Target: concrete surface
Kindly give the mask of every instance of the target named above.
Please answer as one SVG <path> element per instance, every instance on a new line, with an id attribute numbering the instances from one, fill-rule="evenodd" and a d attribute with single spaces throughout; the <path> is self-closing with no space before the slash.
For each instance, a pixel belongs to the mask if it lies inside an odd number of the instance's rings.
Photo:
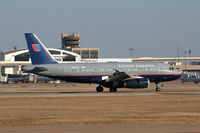
<path id="1" fill-rule="evenodd" d="M 135 90 L 122 88 L 116 93 L 110 93 L 107 88 L 104 93 L 96 93 L 95 91 L 96 85 L 78 84 L 67 83 L 65 84 L 34 84 L 30 83 L 26 84 L 0 84 L 0 132 L 7 133 L 19 133 L 23 132 L 36 133 L 66 132 L 73 133 L 130 133 L 128 132 L 147 133 L 196 133 L 200 132 L 200 88 L 199 84 L 187 83 L 183 84 L 179 81 L 174 82 L 164 83 L 161 92 L 155 92 L 153 83 L 148 89 L 139 89 Z"/>

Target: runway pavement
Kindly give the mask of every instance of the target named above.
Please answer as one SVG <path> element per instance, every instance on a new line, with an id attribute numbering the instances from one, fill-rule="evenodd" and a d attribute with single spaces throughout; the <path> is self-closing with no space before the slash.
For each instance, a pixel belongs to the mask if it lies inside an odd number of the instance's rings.
<path id="1" fill-rule="evenodd" d="M 145 125 L 103 125 L 83 126 L 31 126 L 11 127 L 6 127 L 0 128 L 0 132 L 5 133 L 20 133 L 24 132 L 33 133 L 199 133 L 200 128 L 199 125 L 147 125 L 143 124 Z"/>
<path id="2" fill-rule="evenodd" d="M 39 132 L 43 133 L 50 132 L 58 132 L 95 133 L 107 133 L 105 132 L 114 133 L 128 132 L 147 133 L 145 132 L 154 133 L 160 132 L 167 133 L 198 133 L 200 130 L 199 126 L 200 120 L 200 84 L 187 83 L 183 84 L 178 81 L 175 82 L 167 83 L 162 87 L 161 92 L 156 92 L 154 83 L 148 89 L 130 89 L 122 88 L 118 89 L 118 92 L 110 93 L 107 87 L 103 93 L 98 93 L 95 91 L 96 85 L 76 84 L 35 84 L 31 83 L 25 84 L 6 84 L 0 85 L 0 132 L 9 133 L 14 132 L 18 133 L 25 132 L 31 132 L 29 133 Z"/>
<path id="3" fill-rule="evenodd" d="M 98 93 L 96 92 L 0 92 L 0 97 L 83 97 L 88 96 L 86 97 L 95 96 L 127 96 L 150 95 L 162 95 L 166 94 L 170 95 L 182 95 L 189 96 L 187 95 L 194 96 L 200 96 L 200 90 L 198 91 L 190 90 L 192 91 L 172 91 L 154 92 L 150 92 L 146 91 L 140 92 L 132 92 L 134 91 L 126 92 L 128 91 L 124 92 L 125 91 L 111 93 L 109 92 Z"/>
<path id="4" fill-rule="evenodd" d="M 108 88 L 104 88 L 104 92 L 100 93 L 97 93 L 95 87 L 96 89 L 96 84 L 90 84 L 92 85 L 84 84 L 65 83 L 59 84 L 48 84 L 42 83 L 36 84 L 32 83 L 26 84 L 2 84 L 0 87 L 0 98 L 3 97 L 81 97 L 88 96 L 86 97 L 97 96 L 133 96 L 158 95 L 182 95 L 189 96 L 187 95 L 194 96 L 200 96 L 200 85 L 191 83 L 183 84 L 179 81 L 175 81 L 173 82 L 166 82 L 162 88 L 161 86 L 161 91 L 156 93 L 155 89 L 155 85 L 153 84 L 150 85 L 149 88 L 141 89 L 130 89 L 120 88 L 119 87 L 118 92 L 114 92 L 110 93 Z"/>

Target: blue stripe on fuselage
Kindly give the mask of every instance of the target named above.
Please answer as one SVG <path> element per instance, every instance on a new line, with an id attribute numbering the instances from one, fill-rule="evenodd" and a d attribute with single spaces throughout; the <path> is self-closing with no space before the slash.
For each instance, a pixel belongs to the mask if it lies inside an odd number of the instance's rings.
<path id="1" fill-rule="evenodd" d="M 90 76 L 84 75 L 85 76 L 79 75 L 72 75 L 68 76 L 51 76 L 52 78 L 56 78 L 62 80 L 70 82 L 88 83 L 100 83 L 98 82 L 102 81 L 102 75 L 88 75 Z M 145 78 L 147 78 L 151 81 L 149 82 L 162 82 L 174 80 L 178 79 L 182 76 L 179 74 L 175 74 L 171 75 L 170 74 L 166 75 L 137 75 Z M 103 76 L 105 76 L 104 74 Z"/>

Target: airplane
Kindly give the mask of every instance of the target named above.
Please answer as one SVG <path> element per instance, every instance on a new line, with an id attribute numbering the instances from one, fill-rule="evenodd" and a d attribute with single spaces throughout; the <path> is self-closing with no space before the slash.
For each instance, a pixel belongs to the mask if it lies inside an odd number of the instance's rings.
<path id="1" fill-rule="evenodd" d="M 85 83 L 93 83 L 100 84 L 96 88 L 96 92 L 101 92 L 105 91 L 103 87 L 108 87 L 110 92 L 117 92 L 117 88 L 128 88 L 132 89 L 143 88 L 148 88 L 149 82 L 155 82 L 156 86 L 156 91 L 160 91 L 159 83 L 162 82 L 175 80 L 180 78 L 182 73 L 177 70 L 175 70 L 168 64 L 161 63 L 143 62 L 125 62 L 95 63 L 58 63 L 49 52 L 44 45 L 34 33 L 25 33 L 25 37 L 30 54 L 32 65 L 22 67 L 22 70 L 26 72 L 61 80 L 70 82 Z"/>
<path id="2" fill-rule="evenodd" d="M 193 83 L 198 84 L 200 81 L 200 74 L 195 72 L 196 73 L 183 73 L 181 77 L 181 81 L 184 85 L 184 82 L 195 82 Z"/>

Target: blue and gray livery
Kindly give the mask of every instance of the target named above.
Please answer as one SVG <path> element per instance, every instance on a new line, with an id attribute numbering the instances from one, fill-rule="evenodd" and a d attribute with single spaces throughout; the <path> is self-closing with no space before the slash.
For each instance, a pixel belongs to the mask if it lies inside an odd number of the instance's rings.
<path id="1" fill-rule="evenodd" d="M 170 81 L 175 80 L 180 78 L 181 74 L 178 70 L 174 70 L 170 65 L 162 63 L 142 62 L 137 62 L 139 63 L 134 62 L 112 63 L 58 63 L 52 56 L 43 44 L 39 39 L 34 33 L 25 33 L 27 43 L 31 58 L 32 64 L 31 66 L 23 66 L 21 70 L 39 75 L 61 80 L 70 82 L 85 83 L 94 83 L 99 84 L 96 89 L 97 92 L 103 92 L 103 87 L 107 87 L 110 88 L 110 92 L 117 92 L 117 88 L 147 88 L 150 82 L 155 82 L 156 86 L 156 91 L 160 91 L 159 84 L 161 82 Z"/>

